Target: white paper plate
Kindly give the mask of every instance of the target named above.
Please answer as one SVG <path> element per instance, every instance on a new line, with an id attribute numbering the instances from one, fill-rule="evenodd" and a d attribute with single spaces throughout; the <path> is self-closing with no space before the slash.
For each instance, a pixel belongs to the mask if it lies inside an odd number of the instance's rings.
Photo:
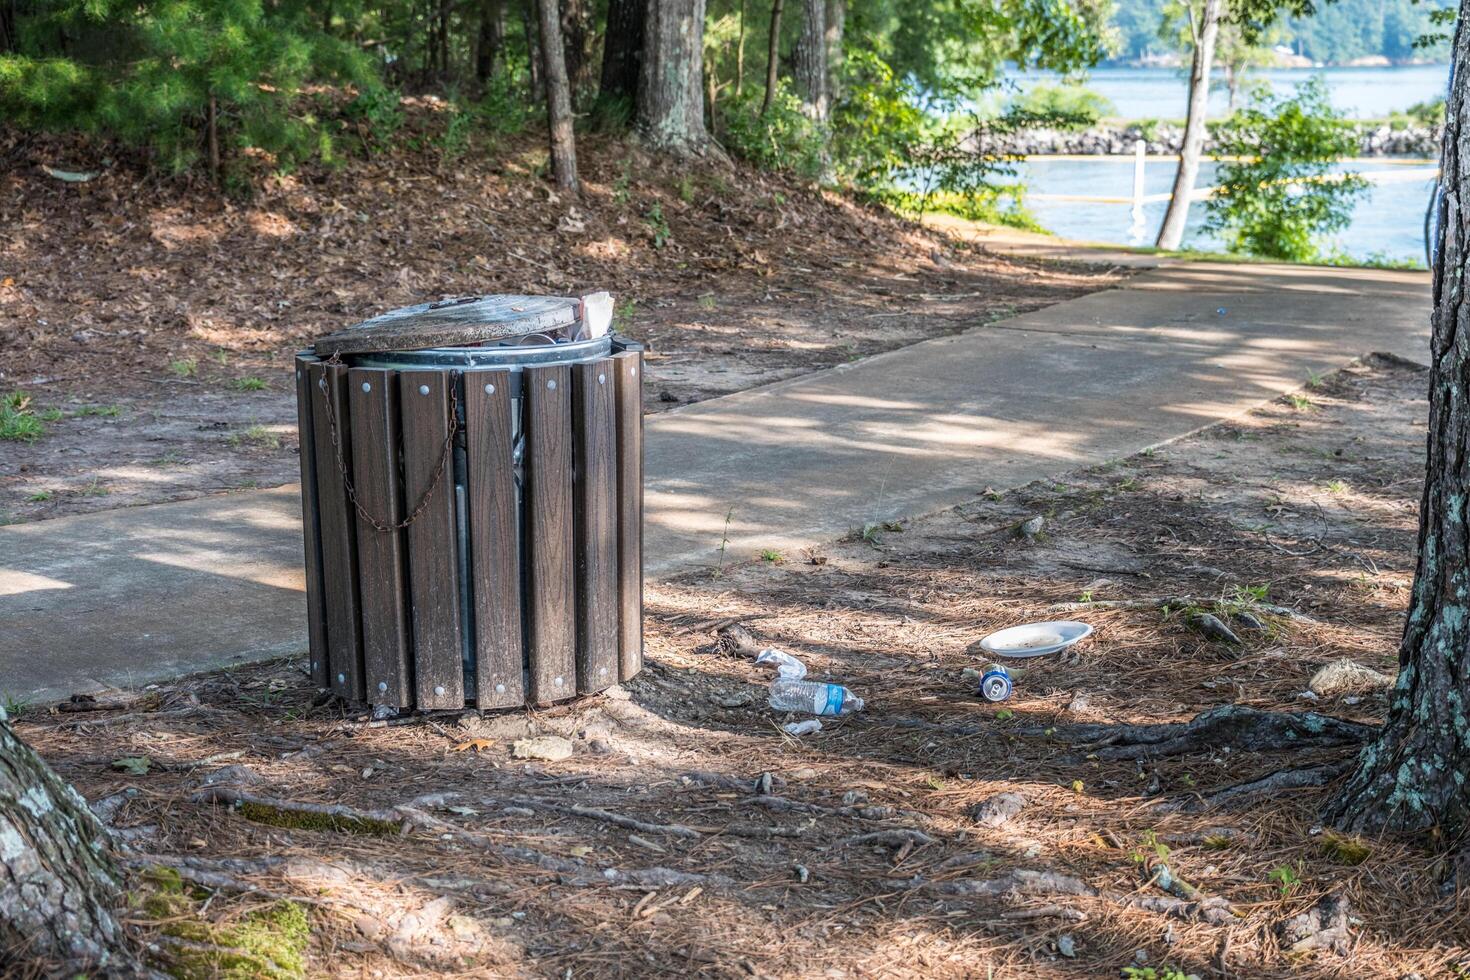
<path id="1" fill-rule="evenodd" d="M 992 633 L 981 640 L 979 646 L 985 652 L 995 656 L 1009 658 L 1024 658 L 1035 657 L 1059 652 L 1087 637 L 1093 632 L 1093 628 L 1085 623 L 1070 621 L 1057 621 L 1015 626 Z"/>

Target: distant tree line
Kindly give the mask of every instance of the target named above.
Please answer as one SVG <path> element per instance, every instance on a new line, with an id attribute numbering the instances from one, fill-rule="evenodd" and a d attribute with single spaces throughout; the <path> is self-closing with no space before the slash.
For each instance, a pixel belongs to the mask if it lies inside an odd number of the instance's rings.
<path id="1" fill-rule="evenodd" d="M 1338 64 L 1376 55 L 1397 62 L 1418 58 L 1447 57 L 1447 45 L 1443 39 L 1427 48 L 1415 46 L 1418 39 L 1434 33 L 1431 11 L 1453 7 L 1450 0 L 1340 0 L 1330 4 L 1319 4 L 1312 15 L 1285 18 L 1271 38 L 1272 44 L 1282 44 L 1317 63 Z M 1161 36 L 1160 28 L 1176 0 L 1117 0 L 1111 23 L 1110 58 L 1127 61 L 1177 50 L 1170 36 Z"/>
<path id="2" fill-rule="evenodd" d="M 950 117 L 996 79 L 1007 62 L 1073 71 L 1099 59 L 1108 0 L 567 0 L 0 0 L 0 124 L 36 131 L 82 131 L 143 146 L 161 168 L 227 175 L 251 163 L 277 167 L 383 152 L 402 140 L 402 95 L 435 95 L 445 100 L 443 149 L 450 154 L 476 132 L 505 133 L 546 115 L 559 182 L 575 185 L 575 132 L 591 128 L 630 131 L 654 151 L 685 155 L 730 152 L 769 166 L 893 187 L 899 173 L 919 166 L 932 173 L 959 168 L 958 142 L 969 131 Z"/>

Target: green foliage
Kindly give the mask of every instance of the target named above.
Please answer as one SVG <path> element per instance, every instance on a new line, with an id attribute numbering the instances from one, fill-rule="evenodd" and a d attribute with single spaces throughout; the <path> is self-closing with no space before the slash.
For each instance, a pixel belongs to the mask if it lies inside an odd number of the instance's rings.
<path id="1" fill-rule="evenodd" d="M 193 166 L 207 153 L 209 106 L 214 99 L 217 138 L 226 163 L 240 164 L 243 150 L 259 151 L 268 162 L 284 163 L 330 153 L 330 142 L 312 110 L 298 103 L 298 95 L 309 80 L 336 80 L 371 84 L 375 79 L 370 60 L 356 45 L 325 32 L 318 13 L 304 0 L 265 4 L 257 0 L 152 0 L 130 3 L 119 0 L 36 0 L 18 9 L 15 47 L 0 56 L 0 115 L 31 129 L 74 129 L 105 134 L 150 147 L 161 165 L 177 172 Z"/>
<path id="2" fill-rule="evenodd" d="M 352 122 L 360 147 L 369 155 L 387 151 L 404 121 L 400 96 L 396 91 L 380 87 L 370 87 L 359 93 L 345 108 L 343 114 L 346 120 Z"/>
<path id="3" fill-rule="evenodd" d="M 1177 967 L 1168 964 L 1164 964 L 1156 968 L 1151 966 L 1128 966 L 1122 968 L 1121 975 L 1124 980 L 1192 980 L 1192 975 Z"/>
<path id="4" fill-rule="evenodd" d="M 43 434 L 44 428 L 42 421 L 32 409 L 29 396 L 17 391 L 6 394 L 0 401 L 0 440 L 34 442 Z"/>
<path id="5" fill-rule="evenodd" d="M 820 177 L 824 169 L 823 150 L 825 135 L 821 127 L 801 110 L 801 102 L 787 79 L 781 79 L 766 111 L 761 113 L 763 94 L 752 87 L 741 96 L 724 102 L 721 132 L 725 147 L 733 153 L 764 169 L 789 172 L 812 179 Z"/>
<path id="6" fill-rule="evenodd" d="M 1259 93 L 1249 105 L 1214 130 L 1220 153 L 1240 158 L 1222 162 L 1217 172 L 1218 192 L 1207 200 L 1207 230 L 1223 235 L 1231 250 L 1287 261 L 1308 261 L 1321 257 L 1321 238 L 1349 226 L 1355 201 L 1367 190 L 1366 181 L 1354 174 L 1334 173 L 1334 164 L 1354 151 L 1357 144 L 1350 127 L 1330 105 L 1324 84 L 1316 77 L 1284 99 Z"/>
<path id="7" fill-rule="evenodd" d="M 1039 117 L 1054 117 L 1062 128 L 1072 130 L 1084 130 L 1096 125 L 1101 119 L 1115 113 L 1115 106 L 1107 98 L 1081 85 L 1038 83 L 1010 102 L 1011 111 Z"/>
<path id="8" fill-rule="evenodd" d="M 661 203 L 654 201 L 646 215 L 646 226 L 652 238 L 654 249 L 662 249 L 670 240 L 672 236 L 671 230 L 663 213 Z"/>

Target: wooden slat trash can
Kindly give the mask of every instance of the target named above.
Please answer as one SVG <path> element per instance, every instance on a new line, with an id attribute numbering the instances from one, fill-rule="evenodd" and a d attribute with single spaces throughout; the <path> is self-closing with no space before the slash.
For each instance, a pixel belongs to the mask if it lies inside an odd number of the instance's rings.
<path id="1" fill-rule="evenodd" d="M 599 691 L 637 674 L 642 662 L 642 347 L 610 333 L 611 298 L 596 294 L 586 297 L 487 296 L 400 309 L 323 338 L 296 358 L 311 677 L 348 701 L 399 709 L 503 708 L 562 700 Z"/>

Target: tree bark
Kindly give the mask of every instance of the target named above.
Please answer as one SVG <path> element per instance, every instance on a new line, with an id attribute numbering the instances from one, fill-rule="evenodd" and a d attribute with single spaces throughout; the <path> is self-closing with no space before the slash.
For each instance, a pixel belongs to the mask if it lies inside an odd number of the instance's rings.
<path id="1" fill-rule="evenodd" d="M 826 0 L 804 0 L 804 13 L 803 28 L 795 52 L 794 76 L 802 101 L 803 112 L 814 120 L 824 123 L 828 116 L 828 74 L 826 30 L 827 26 Z"/>
<path id="2" fill-rule="evenodd" d="M 777 86 L 778 78 L 781 22 L 784 0 L 773 0 L 769 28 L 766 80 L 761 112 L 763 116 L 769 109 Z"/>
<path id="3" fill-rule="evenodd" d="M 622 101 L 631 104 L 637 93 L 644 37 L 644 27 L 646 0 L 610 0 L 607 12 L 603 59 L 601 70 L 599 98 L 605 101 Z"/>
<path id="4" fill-rule="evenodd" d="M 528 57 L 528 69 L 531 99 L 532 103 L 540 102 L 544 96 L 544 84 L 537 30 L 535 25 L 536 15 L 533 8 L 536 0 L 523 0 L 521 7 L 521 14 Z"/>
<path id="5" fill-rule="evenodd" d="M 476 51 L 475 75 L 477 83 L 483 88 L 498 72 L 505 47 L 506 25 L 504 0 L 482 0 L 481 15 Z"/>
<path id="6" fill-rule="evenodd" d="M 704 121 L 702 46 L 706 0 L 649 0 L 645 24 L 645 40 L 638 95 L 638 129 L 645 142 L 653 148 L 679 155 L 701 155 L 709 151 L 712 145 Z"/>
<path id="7" fill-rule="evenodd" d="M 574 102 L 576 97 L 590 88 L 593 65 L 591 54 L 592 30 L 592 13 L 586 0 L 561 0 L 560 5 L 565 68 Z"/>
<path id="8" fill-rule="evenodd" d="M 847 0 L 827 0 L 827 19 L 826 34 L 827 56 L 827 89 L 829 104 L 834 103 L 842 96 L 841 71 L 844 59 L 844 46 Z"/>
<path id="9" fill-rule="evenodd" d="M 1470 685 L 1470 528 L 1467 524 L 1467 501 L 1470 497 L 1470 305 L 1463 283 L 1470 270 L 1470 214 L 1460 202 L 1467 188 L 1464 169 L 1470 165 L 1470 130 L 1464 119 L 1470 108 L 1470 0 L 1462 0 L 1453 47 L 1452 85 L 1447 99 L 1433 268 L 1433 296 L 1426 482 L 1421 501 L 1416 574 L 1400 649 L 1400 671 L 1382 731 L 1361 753 L 1356 769 L 1323 814 L 1328 821 L 1350 831 L 1441 829 L 1446 840 L 1462 843 L 1470 825 Z"/>
<path id="10" fill-rule="evenodd" d="M 1159 249 L 1178 250 L 1183 239 L 1190 205 L 1190 195 L 1196 180 L 1206 134 L 1205 122 L 1208 109 L 1209 81 L 1223 0 L 1204 0 L 1202 14 L 1196 21 L 1192 2 L 1189 7 L 1194 44 L 1191 69 L 1186 127 L 1171 198 L 1156 243 Z"/>
<path id="11" fill-rule="evenodd" d="M 0 976 L 43 965 L 71 974 L 123 974 L 140 972 L 113 911 L 120 903 L 120 878 L 108 849 L 108 834 L 82 798 L 13 733 L 0 710 Z"/>
<path id="12" fill-rule="evenodd" d="M 578 183 L 574 130 L 569 86 L 561 30 L 559 5 L 557 0 L 537 0 L 542 67 L 545 84 L 553 175 L 557 187 L 570 192 L 577 192 Z"/>
<path id="13" fill-rule="evenodd" d="M 738 99 L 743 93 L 744 69 L 744 53 L 745 49 L 747 0 L 740 0 L 736 61 L 735 94 Z"/>

